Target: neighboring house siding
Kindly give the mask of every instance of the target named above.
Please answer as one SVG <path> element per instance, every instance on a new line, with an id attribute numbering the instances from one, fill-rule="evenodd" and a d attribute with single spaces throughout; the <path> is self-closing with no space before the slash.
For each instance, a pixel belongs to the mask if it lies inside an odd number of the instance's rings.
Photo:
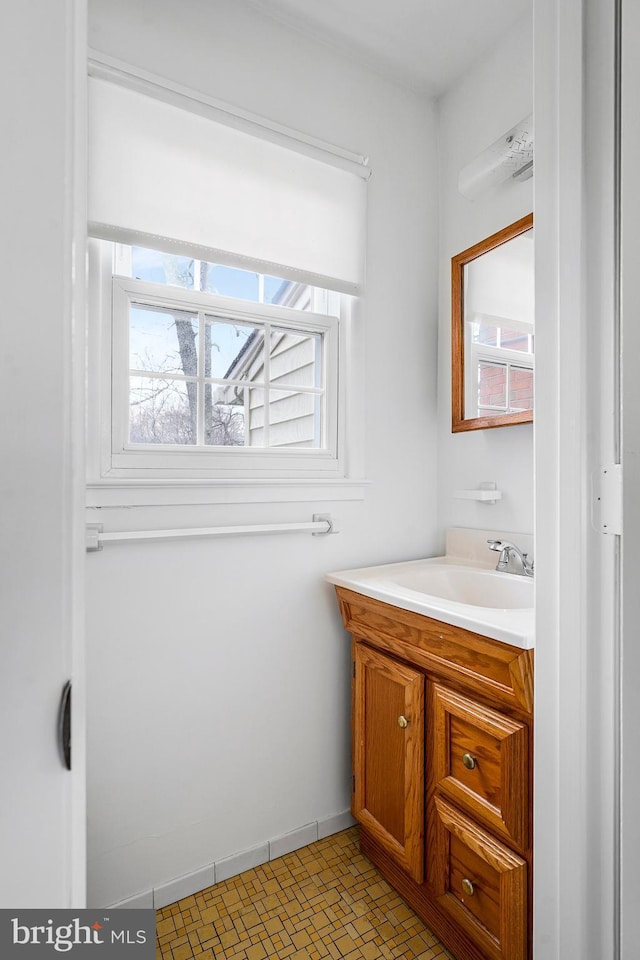
<path id="1" fill-rule="evenodd" d="M 270 446 L 309 447 L 316 445 L 316 412 L 319 402 L 315 395 L 297 393 L 291 390 L 282 391 L 272 390 L 270 400 Z M 320 372 L 314 361 L 316 354 L 316 341 L 314 337 L 304 337 L 297 334 L 273 333 L 270 357 L 272 387 L 284 382 L 291 386 L 315 386 L 314 378 Z M 259 445 L 263 444 L 264 406 L 264 390 L 250 390 L 249 411 L 248 445 Z M 248 380 L 260 380 L 264 374 L 261 354 L 250 372 Z"/>
<path id="2" fill-rule="evenodd" d="M 323 381 L 321 336 L 272 328 L 269 358 L 271 390 L 269 400 L 269 447 L 316 447 L 322 444 L 320 416 L 321 400 L 318 395 L 298 392 L 295 388 L 319 387 Z M 248 389 L 244 390 L 245 446 L 264 447 L 264 418 L 265 397 L 263 388 L 251 388 L 251 382 L 264 382 L 264 338 L 260 335 L 248 341 L 246 348 L 226 374 L 229 378 L 246 381 Z M 307 285 L 287 282 L 283 287 L 278 300 L 279 304 L 308 310 L 312 304 L 312 291 Z M 215 398 L 224 403 L 237 402 L 236 387 L 222 387 Z M 289 389 L 277 390 L 279 384 L 286 384 Z"/>

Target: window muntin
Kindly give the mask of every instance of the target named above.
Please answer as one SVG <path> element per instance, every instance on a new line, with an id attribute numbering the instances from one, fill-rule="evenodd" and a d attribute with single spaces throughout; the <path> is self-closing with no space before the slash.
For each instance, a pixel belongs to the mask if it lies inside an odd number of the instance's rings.
<path id="1" fill-rule="evenodd" d="M 489 318 L 482 317 L 466 321 L 469 327 L 470 342 L 507 350 L 516 350 L 534 356 L 534 335 L 531 327 L 527 327 L 523 324 L 517 326 L 513 321 L 500 318 Z"/>
<path id="2" fill-rule="evenodd" d="M 108 454 L 102 457 L 103 477 L 264 477 L 285 478 L 342 476 L 338 424 L 339 317 L 328 313 L 343 301 L 344 296 L 295 282 L 263 277 L 257 287 L 273 300 L 277 289 L 293 307 L 221 297 L 185 286 L 114 276 L 112 282 L 112 372 L 109 401 L 111 413 L 111 442 Z M 192 264 L 178 263 L 187 282 L 192 284 Z M 99 242 L 100 248 L 120 247 L 115 267 L 122 266 L 122 246 Z"/>
<path id="3" fill-rule="evenodd" d="M 468 378 L 464 409 L 473 411 L 473 416 L 498 416 L 507 413 L 516 413 L 533 409 L 534 397 L 534 336 L 531 327 L 504 318 L 476 315 L 465 322 L 466 343 L 465 351 L 475 375 Z"/>
<path id="4" fill-rule="evenodd" d="M 323 377 L 324 333 L 272 325 L 268 320 L 247 323 L 239 319 L 183 310 L 148 302 L 125 286 L 121 287 L 128 301 L 129 375 L 129 429 L 125 445 L 189 445 L 197 448 L 219 446 L 281 447 L 286 446 L 321 448 L 323 444 L 325 393 Z"/>
<path id="5" fill-rule="evenodd" d="M 259 303 L 288 306 L 293 309 L 329 313 L 337 308 L 339 296 L 330 291 L 309 285 L 232 266 L 205 261 L 134 245 L 114 244 L 115 269 L 114 273 L 134 279 Z M 331 302 L 331 308 L 321 306 L 327 301 L 327 293 Z"/>
<path id="6" fill-rule="evenodd" d="M 523 365 L 507 360 L 501 362 L 477 358 L 477 412 L 483 416 L 493 416 L 533 409 L 533 392 L 534 382 L 532 366 Z"/>

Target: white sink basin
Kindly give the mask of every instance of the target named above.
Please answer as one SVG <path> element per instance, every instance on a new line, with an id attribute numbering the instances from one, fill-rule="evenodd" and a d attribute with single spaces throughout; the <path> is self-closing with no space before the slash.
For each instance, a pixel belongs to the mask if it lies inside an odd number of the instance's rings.
<path id="1" fill-rule="evenodd" d="M 407 610 L 422 614 L 522 648 L 529 648 L 534 646 L 534 579 L 496 571 L 491 567 L 484 567 L 450 556 L 446 556 L 331 573 L 327 577 L 329 582 Z"/>
<path id="2" fill-rule="evenodd" d="M 449 562 L 422 563 L 418 561 L 417 565 L 400 564 L 395 572 L 390 572 L 389 579 L 400 587 L 430 596 L 476 606 L 501 609 L 524 609 L 533 607 L 534 592 L 533 579 L 506 574 L 486 569 L 455 565 Z"/>

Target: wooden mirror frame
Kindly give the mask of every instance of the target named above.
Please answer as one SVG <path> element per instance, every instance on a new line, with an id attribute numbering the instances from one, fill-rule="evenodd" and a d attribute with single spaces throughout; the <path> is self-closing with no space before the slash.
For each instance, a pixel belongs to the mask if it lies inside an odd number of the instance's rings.
<path id="1" fill-rule="evenodd" d="M 452 432 L 459 432 L 482 429 L 488 429 L 533 421 L 533 410 L 482 417 L 464 419 L 464 266 L 481 255 L 530 230 L 533 226 L 533 212 L 452 258 L 451 265 L 452 291 L 452 335 L 451 340 L 452 362 Z"/>

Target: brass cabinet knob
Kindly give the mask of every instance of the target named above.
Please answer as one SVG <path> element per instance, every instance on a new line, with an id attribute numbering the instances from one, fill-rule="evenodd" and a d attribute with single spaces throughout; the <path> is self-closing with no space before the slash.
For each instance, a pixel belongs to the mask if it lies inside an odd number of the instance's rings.
<path id="1" fill-rule="evenodd" d="M 466 878 L 462 880 L 462 888 L 463 892 L 469 896 L 472 896 L 474 893 L 474 885 L 471 880 Z"/>
<path id="2" fill-rule="evenodd" d="M 398 725 L 403 729 L 407 727 L 409 722 L 405 716 L 401 715 L 398 718 Z"/>
<path id="3" fill-rule="evenodd" d="M 465 753 L 462 758 L 462 762 L 467 769 L 472 770 L 476 767 L 476 759 L 470 753 Z"/>

